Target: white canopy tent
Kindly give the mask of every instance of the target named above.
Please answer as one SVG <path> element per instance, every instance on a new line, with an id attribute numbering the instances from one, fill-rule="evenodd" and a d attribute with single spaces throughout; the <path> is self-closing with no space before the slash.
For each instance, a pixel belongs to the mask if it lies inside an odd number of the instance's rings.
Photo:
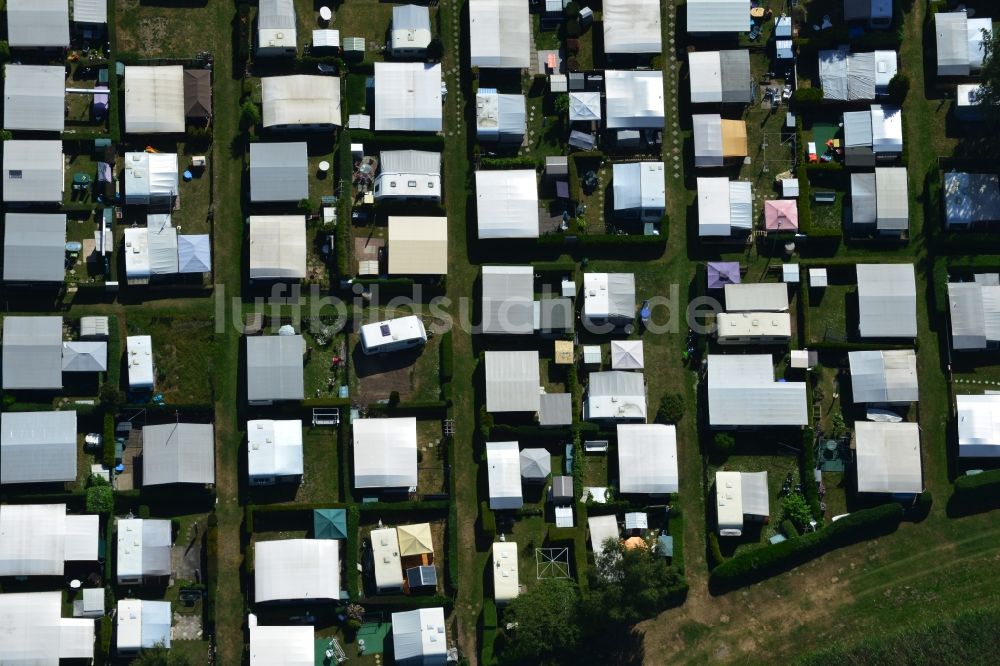
<path id="1" fill-rule="evenodd" d="M 492 510 L 520 509 L 523 504 L 521 485 L 520 462 L 518 444 L 514 440 L 504 442 L 487 442 L 486 447 L 489 488 L 489 505 Z"/>
<path id="2" fill-rule="evenodd" d="M 916 307 L 916 288 L 914 268 L 912 264 L 858 264 L 856 268 L 858 285 L 859 317 L 859 330 L 861 338 L 915 338 L 917 334 Z"/>
<path id="3" fill-rule="evenodd" d="M 528 4 L 520 0 L 469 0 L 469 27 L 470 67 L 523 69 L 530 67 L 530 37 L 531 25 Z"/>
<path id="4" fill-rule="evenodd" d="M 442 118 L 441 65 L 417 62 L 375 62 L 374 70 L 375 131 L 430 132 L 440 132 L 442 128 Z"/>
<path id="5" fill-rule="evenodd" d="M 851 375 L 852 397 L 854 403 L 885 404 L 907 404 L 919 400 L 916 353 L 912 350 L 867 350 L 849 352 L 848 356 Z"/>
<path id="6" fill-rule="evenodd" d="M 177 153 L 127 152 L 124 157 L 125 166 L 124 171 L 125 203 L 142 205 L 153 204 L 171 204 L 178 195 L 179 189 L 179 174 Z"/>
<path id="7" fill-rule="evenodd" d="M 708 396 L 710 425 L 715 427 L 809 425 L 805 382 L 793 382 L 775 381 L 773 360 L 770 354 L 726 355 L 710 354 L 707 359 L 708 367 Z"/>
<path id="8" fill-rule="evenodd" d="M 642 340 L 613 340 L 610 345 L 611 355 L 611 367 L 615 370 L 641 370 L 644 366 L 644 353 Z"/>
<path id="9" fill-rule="evenodd" d="M 413 488 L 417 486 L 417 442 L 416 421 L 414 417 L 384 418 L 356 419 L 352 422 L 355 481 L 355 488 Z"/>
<path id="10" fill-rule="evenodd" d="M 183 67 L 179 65 L 172 66 L 129 66 L 125 68 L 124 82 L 126 131 L 131 134 L 174 133 L 181 133 L 185 132 Z"/>
<path id="11" fill-rule="evenodd" d="M 603 4 L 604 50 L 606 54 L 633 54 L 660 53 L 662 48 L 661 11 L 660 0 L 605 0 Z"/>
<path id="12" fill-rule="evenodd" d="M 13 666 L 58 665 L 63 660 L 94 660 L 95 622 L 93 618 L 62 618 L 62 591 L 0 594 L 0 663 Z"/>
<path id="13" fill-rule="evenodd" d="M 537 412 L 540 404 L 539 394 L 540 378 L 538 351 L 486 351 L 485 356 L 485 365 L 487 404 L 487 411 L 492 413 L 511 412 Z"/>
<path id="14" fill-rule="evenodd" d="M 128 598 L 118 600 L 116 616 L 116 652 L 130 654 L 162 644 L 164 648 L 169 649 L 171 642 L 172 615 L 170 602 Z"/>
<path id="15" fill-rule="evenodd" d="M 249 629 L 249 651 L 250 666 L 315 666 L 315 630 L 313 626 L 271 626 L 259 625 L 251 621 Z"/>
<path id="16" fill-rule="evenodd" d="M 588 517 L 588 526 L 590 534 L 591 546 L 594 553 L 595 557 L 599 557 L 603 552 L 605 546 L 605 542 L 609 539 L 613 539 L 617 541 L 620 537 L 620 532 L 618 523 L 615 515 L 604 515 L 602 516 L 594 516 Z"/>
<path id="17" fill-rule="evenodd" d="M 65 562 L 95 562 L 98 558 L 98 543 L 100 515 L 67 515 L 66 504 L 0 504 L 0 576 L 63 576 Z"/>
<path id="18" fill-rule="evenodd" d="M 65 482 L 77 479 L 77 413 L 72 410 L 62 411 L 22 412 L 7 412 L 0 414 L 0 484 Z"/>
<path id="19" fill-rule="evenodd" d="M 659 424 L 617 424 L 618 443 L 619 491 L 624 494 L 664 494 L 677 492 L 679 487 L 676 432 L 675 426 Z"/>
<path id="20" fill-rule="evenodd" d="M 288 76 L 270 76 L 261 78 L 263 108 L 262 121 L 264 128 L 281 129 L 324 129 L 342 125 L 341 114 L 341 90 L 339 77 L 319 75 L 290 75 Z"/>
<path id="21" fill-rule="evenodd" d="M 907 422 L 896 423 L 859 421 L 855 423 L 857 463 L 857 487 L 859 493 L 895 493 L 916 494 L 923 491 L 919 434 L 919 424 Z"/>
<path id="22" fill-rule="evenodd" d="M 306 226 L 305 217 L 301 215 L 289 215 L 275 216 L 251 216 L 249 220 L 250 246 L 249 250 L 250 266 L 249 271 L 251 280 L 264 280 L 301 279 L 306 276 Z"/>
<path id="23" fill-rule="evenodd" d="M 993 458 L 1000 457 L 1000 394 L 987 394 L 985 395 L 956 395 L 959 457 L 968 458 Z"/>
<path id="24" fill-rule="evenodd" d="M 273 601 L 340 600 L 340 584 L 339 539 L 287 539 L 269 541 L 256 541 L 254 556 L 254 598 L 257 603 Z"/>
<path id="25" fill-rule="evenodd" d="M 210 273 L 212 265 L 211 254 L 211 243 L 210 236 L 206 234 L 192 235 L 183 235 L 177 234 L 177 272 L 181 274 L 200 273 Z"/>
<path id="26" fill-rule="evenodd" d="M 599 92 L 585 91 L 569 92 L 569 120 L 572 122 L 585 122 L 600 121 L 602 117 L 601 106 L 601 96 Z"/>
<path id="27" fill-rule="evenodd" d="M 539 231 L 538 189 L 534 169 L 512 170 L 476 171 L 476 187 L 478 234 L 479 239 L 514 238 L 538 238 Z"/>
<path id="28" fill-rule="evenodd" d="M 662 71 L 632 71 L 606 70 L 605 75 L 606 125 L 608 129 L 663 129 L 665 114 Z"/>

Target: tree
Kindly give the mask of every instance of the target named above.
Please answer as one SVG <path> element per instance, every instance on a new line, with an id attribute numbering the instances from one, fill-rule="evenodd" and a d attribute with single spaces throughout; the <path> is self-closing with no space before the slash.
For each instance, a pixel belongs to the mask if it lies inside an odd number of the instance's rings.
<path id="1" fill-rule="evenodd" d="M 685 414 L 685 405 L 683 395 L 674 393 L 664 396 L 657 412 L 657 421 L 666 424 L 678 424 Z"/>
<path id="2" fill-rule="evenodd" d="M 984 31 L 983 47 L 984 58 L 980 76 L 981 82 L 977 100 L 982 107 L 984 117 L 994 123 L 1000 122 L 1000 32 L 994 32 L 991 36 Z"/>
<path id="3" fill-rule="evenodd" d="M 115 409 L 125 403 L 125 393 L 112 383 L 107 382 L 102 384 L 99 390 L 99 399 L 102 405 Z"/>
<path id="4" fill-rule="evenodd" d="M 257 104 L 250 100 L 246 100 L 241 107 L 241 126 L 245 129 L 258 125 L 261 121 L 261 111 Z"/>
<path id="5" fill-rule="evenodd" d="M 568 113 L 569 109 L 569 98 L 568 94 L 560 94 L 555 97 L 554 103 L 554 107 L 557 113 L 562 114 Z"/>
<path id="6" fill-rule="evenodd" d="M 427 47 L 427 55 L 429 60 L 433 62 L 440 61 L 444 53 L 444 46 L 442 40 L 437 37 L 432 38 Z"/>
<path id="7" fill-rule="evenodd" d="M 580 596 L 575 584 L 565 579 L 544 579 L 537 585 L 516 597 L 504 610 L 503 621 L 505 625 L 517 625 L 513 628 L 505 631 L 505 640 L 499 657 L 502 664 L 540 664 L 556 658 L 564 658 L 567 653 L 574 651 L 581 637 L 579 620 Z"/>
<path id="8" fill-rule="evenodd" d="M 619 629 L 632 626 L 641 621 L 653 617 L 675 604 L 685 585 L 683 575 L 663 558 L 644 548 L 627 549 L 619 541 L 609 540 L 589 571 L 589 592 L 582 604 L 586 627 L 595 628 L 610 624 Z"/>
<path id="9" fill-rule="evenodd" d="M 113 490 L 103 478 L 92 474 L 88 483 L 88 487 L 86 491 L 86 509 L 88 513 L 106 514 L 112 512 L 114 508 L 114 501 Z"/>
<path id="10" fill-rule="evenodd" d="M 723 457 L 729 456 L 735 449 L 736 443 L 735 439 L 730 435 L 726 433 L 717 433 L 714 438 L 713 443 L 715 453 Z"/>
<path id="11" fill-rule="evenodd" d="M 187 657 L 172 651 L 164 647 L 163 643 L 158 643 L 151 648 L 144 649 L 136 658 L 131 661 L 132 666 L 193 666 Z"/>
<path id="12" fill-rule="evenodd" d="M 792 493 L 785 497 L 782 501 L 783 516 L 785 520 L 791 521 L 800 532 L 808 526 L 813 517 L 808 504 L 802 495 L 798 493 Z"/>
<path id="13" fill-rule="evenodd" d="M 910 79 L 906 74 L 900 73 L 896 73 L 890 80 L 887 88 L 888 94 L 892 101 L 897 104 L 902 104 L 906 97 L 910 88 Z"/>

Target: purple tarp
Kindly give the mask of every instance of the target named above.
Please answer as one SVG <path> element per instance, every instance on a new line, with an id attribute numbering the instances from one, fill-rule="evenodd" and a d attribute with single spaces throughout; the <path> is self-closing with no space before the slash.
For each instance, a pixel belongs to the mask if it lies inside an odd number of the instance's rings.
<path id="1" fill-rule="evenodd" d="M 112 170 L 110 164 L 103 162 L 97 162 L 97 182 L 107 182 L 109 183 L 113 181 L 112 174 Z"/>
<path id="2" fill-rule="evenodd" d="M 107 112 L 109 101 L 109 92 L 96 92 L 93 97 L 93 110 L 96 115 L 99 112 Z M 107 88 L 103 86 L 97 86 L 96 90 L 107 90 Z"/>
<path id="3" fill-rule="evenodd" d="M 719 289 L 728 284 L 737 284 L 741 283 L 740 266 L 738 262 L 709 262 L 707 268 L 708 289 Z"/>

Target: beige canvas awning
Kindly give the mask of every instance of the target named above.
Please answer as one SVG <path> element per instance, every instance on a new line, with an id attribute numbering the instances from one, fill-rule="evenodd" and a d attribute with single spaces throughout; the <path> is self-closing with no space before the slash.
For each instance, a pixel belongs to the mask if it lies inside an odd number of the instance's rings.
<path id="1" fill-rule="evenodd" d="M 722 119 L 723 158 L 736 157 L 744 157 L 748 155 L 748 144 L 746 126 L 744 121 L 740 120 L 728 120 Z"/>
<path id="2" fill-rule="evenodd" d="M 400 557 L 418 556 L 424 554 L 433 554 L 433 542 L 429 523 L 423 523 L 421 524 L 397 526 L 396 528 L 399 544 Z"/>

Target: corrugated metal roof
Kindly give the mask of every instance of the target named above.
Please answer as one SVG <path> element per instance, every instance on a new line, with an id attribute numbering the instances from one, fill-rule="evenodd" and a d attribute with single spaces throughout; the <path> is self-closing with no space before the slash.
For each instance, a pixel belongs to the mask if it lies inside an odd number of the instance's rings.
<path id="1" fill-rule="evenodd" d="M 856 268 L 857 273 L 860 326 L 860 334 L 862 338 L 883 337 L 915 338 L 917 334 L 916 311 L 916 293 L 914 269 L 912 264 L 858 264 Z"/>
<path id="2" fill-rule="evenodd" d="M 77 478 L 77 416 L 74 410 L 67 411 L 15 412 L 0 414 L 0 483 L 38 483 L 71 481 Z"/>
<path id="3" fill-rule="evenodd" d="M 919 400 L 916 356 L 913 350 L 869 350 L 848 353 L 851 374 L 852 398 L 854 403 L 907 403 Z"/>
<path id="4" fill-rule="evenodd" d="M 749 0 L 687 0 L 687 32 L 695 33 L 749 32 L 750 27 L 749 13 L 751 4 Z"/>
<path id="5" fill-rule="evenodd" d="M 532 334 L 534 330 L 534 274 L 531 266 L 484 266 L 482 270 L 482 332 L 490 334 Z"/>

